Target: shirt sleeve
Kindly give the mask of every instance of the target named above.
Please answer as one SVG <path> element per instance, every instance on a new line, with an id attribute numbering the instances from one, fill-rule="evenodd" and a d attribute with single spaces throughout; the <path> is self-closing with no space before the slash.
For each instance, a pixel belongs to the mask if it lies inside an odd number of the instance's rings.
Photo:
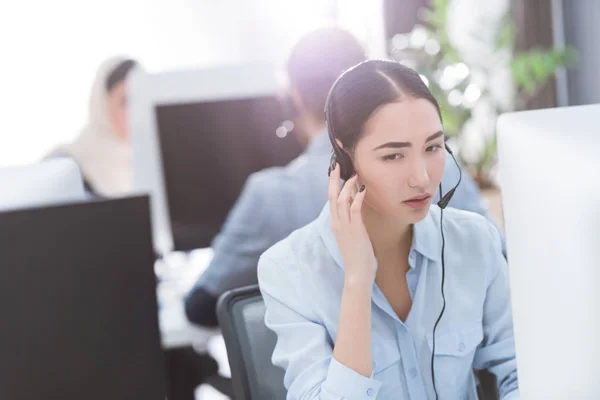
<path id="1" fill-rule="evenodd" d="M 260 287 L 266 307 L 265 323 L 267 327 L 276 333 L 277 341 L 272 358 L 273 363 L 285 370 L 284 384 L 288 391 L 287 398 L 295 400 L 368 400 L 376 399 L 382 383 L 371 378 L 365 377 L 342 364 L 333 358 L 333 344 L 326 329 L 310 311 L 311 302 L 308 287 L 304 288 L 293 268 L 279 269 L 275 262 L 263 256 L 260 260 L 258 274 Z"/>
<path id="2" fill-rule="evenodd" d="M 513 325 L 507 263 L 501 252 L 501 240 L 498 232 L 491 222 L 487 222 L 491 238 L 491 244 L 489 253 L 491 265 L 487 290 L 483 313 L 483 321 L 484 339 L 483 344 L 477 351 L 474 362 L 474 369 L 487 369 L 496 376 L 499 395 L 500 399 L 513 399 L 513 392 L 518 392 L 518 383 L 513 331 Z"/>

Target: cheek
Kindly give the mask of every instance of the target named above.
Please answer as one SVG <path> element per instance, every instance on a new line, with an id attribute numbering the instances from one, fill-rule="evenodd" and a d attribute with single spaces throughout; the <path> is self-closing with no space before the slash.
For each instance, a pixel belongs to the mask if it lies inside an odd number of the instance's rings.
<path id="1" fill-rule="evenodd" d="M 126 122 L 126 112 L 123 106 L 122 106 L 118 104 L 112 104 L 110 108 L 111 121 L 115 128 L 120 129 Z"/>
<path id="2" fill-rule="evenodd" d="M 127 114 L 125 110 L 122 106 L 114 104 L 110 106 L 109 114 L 110 120 L 110 124 L 114 133 L 117 136 L 122 139 L 127 139 Z"/>
<path id="3" fill-rule="evenodd" d="M 442 179 L 445 168 L 446 158 L 445 152 L 439 151 L 433 155 L 431 160 L 428 165 L 428 174 L 431 182 L 433 186 L 438 187 Z"/>
<path id="4" fill-rule="evenodd" d="M 357 170 L 361 183 L 366 185 L 368 189 L 366 199 L 367 202 L 379 209 L 388 209 L 396 204 L 403 199 L 404 193 L 403 185 L 405 185 L 406 179 L 404 170 L 379 161 L 375 161 L 368 164 L 363 163 Z"/>
<path id="5" fill-rule="evenodd" d="M 122 125 L 122 127 L 126 125 L 127 118 L 127 114 L 125 109 L 122 107 L 121 107 L 117 110 L 117 114 L 116 119 L 118 122 L 121 127 Z"/>

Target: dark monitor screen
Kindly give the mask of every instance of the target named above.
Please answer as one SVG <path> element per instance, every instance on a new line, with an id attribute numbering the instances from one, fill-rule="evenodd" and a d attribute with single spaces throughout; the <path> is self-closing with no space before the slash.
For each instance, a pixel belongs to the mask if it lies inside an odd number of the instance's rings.
<path id="1" fill-rule="evenodd" d="M 0 286 L 0 314 L 3 318 L 0 333 L 0 399 L 40 400 L 127 400 L 134 399 L 165 400 L 165 364 L 159 336 L 154 255 L 152 247 L 148 197 L 129 198 L 15 211 L 0 213 L 0 252 L 2 259 Z"/>
<path id="2" fill-rule="evenodd" d="M 279 101 L 273 96 L 253 98 L 181 104 L 162 105 L 155 107 L 162 157 L 165 185 L 175 249 L 182 250 L 209 247 L 214 237 L 219 231 L 228 213 L 237 199 L 247 177 L 252 173 L 268 167 L 286 165 L 301 153 L 301 146 L 292 133 L 282 138 L 275 133 L 285 119 Z"/>

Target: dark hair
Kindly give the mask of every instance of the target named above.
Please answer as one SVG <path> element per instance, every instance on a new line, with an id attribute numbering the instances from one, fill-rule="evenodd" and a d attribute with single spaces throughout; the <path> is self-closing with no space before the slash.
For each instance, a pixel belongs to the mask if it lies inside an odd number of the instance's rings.
<path id="1" fill-rule="evenodd" d="M 124 81 L 131 70 L 138 65 L 137 61 L 130 59 L 125 60 L 115 67 L 109 75 L 106 81 L 106 91 L 109 92 L 116 86 L 121 82 Z"/>
<path id="2" fill-rule="evenodd" d="M 293 47 L 287 63 L 287 72 L 291 85 L 297 89 L 309 112 L 320 119 L 324 118 L 323 111 L 329 91 L 337 78 L 342 72 L 366 59 L 365 50 L 354 36 L 345 30 L 333 28 L 323 28 L 309 33 L 302 37 L 298 43 Z"/>
<path id="3" fill-rule="evenodd" d="M 350 155 L 354 149 L 363 132 L 364 125 L 369 118 L 380 106 L 398 101 L 404 98 L 426 99 L 436 108 L 438 115 L 442 118 L 439 105 L 418 73 L 398 62 L 382 60 L 370 60 L 361 63 L 343 73 L 334 84 L 327 99 L 325 110 L 329 136 L 337 161 L 340 165 L 342 179 L 347 180 L 355 173 Z M 335 138 L 342 142 L 344 149 L 339 148 L 336 143 Z"/>

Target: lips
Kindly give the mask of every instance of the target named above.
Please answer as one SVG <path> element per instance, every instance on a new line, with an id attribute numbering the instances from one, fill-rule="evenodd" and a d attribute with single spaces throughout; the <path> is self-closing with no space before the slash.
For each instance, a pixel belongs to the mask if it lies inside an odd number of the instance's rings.
<path id="1" fill-rule="evenodd" d="M 416 196 L 412 198 L 405 201 L 406 202 L 414 201 L 416 202 L 425 200 L 430 198 L 431 196 L 428 194 L 424 194 L 426 195 L 422 195 Z"/>
<path id="2" fill-rule="evenodd" d="M 412 198 L 403 202 L 405 204 L 412 208 L 417 208 L 415 209 L 423 208 L 427 206 L 432 196 L 427 194 L 425 195 L 420 195 Z"/>

